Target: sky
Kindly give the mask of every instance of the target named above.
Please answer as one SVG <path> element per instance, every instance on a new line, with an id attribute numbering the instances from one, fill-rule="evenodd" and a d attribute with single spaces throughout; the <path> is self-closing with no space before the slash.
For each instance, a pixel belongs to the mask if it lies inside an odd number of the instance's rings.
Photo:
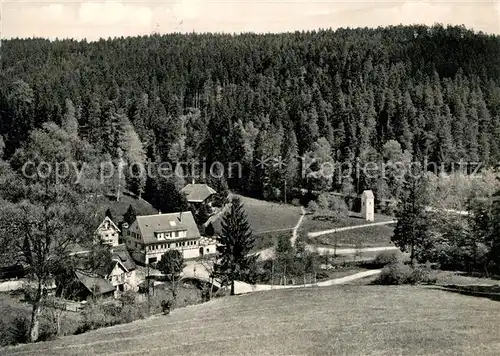
<path id="1" fill-rule="evenodd" d="M 415 23 L 431 25 L 437 23 L 459 25 L 463 24 L 478 31 L 500 34 L 500 0 L 453 1 L 447 0 L 422 1 L 382 0 L 332 0 L 328 1 L 300 0 L 171 0 L 120 0 L 107 1 L 97 0 L 44 0 L 33 1 L 19 0 L 1 0 L 3 7 L 1 23 L 2 38 L 23 37 L 66 38 L 86 39 L 90 41 L 108 37 L 145 35 L 154 33 L 185 32 L 224 32 L 229 33 L 252 32 L 259 33 L 346 27 L 372 27 Z"/>

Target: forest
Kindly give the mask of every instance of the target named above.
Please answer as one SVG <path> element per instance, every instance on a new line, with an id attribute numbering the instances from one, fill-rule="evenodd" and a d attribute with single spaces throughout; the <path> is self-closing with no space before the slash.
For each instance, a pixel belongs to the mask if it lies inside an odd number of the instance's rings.
<path id="1" fill-rule="evenodd" d="M 426 159 L 449 172 L 458 161 L 479 162 L 485 167 L 494 167 L 500 158 L 500 37 L 475 32 L 464 27 L 422 26 L 417 25 L 368 29 L 345 29 L 275 34 L 175 34 L 107 39 L 91 42 L 70 40 L 14 39 L 3 42 L 0 82 L 0 133 L 4 142 L 4 160 L 13 160 L 14 154 L 29 138 L 32 132 L 52 122 L 60 126 L 77 121 L 77 135 L 92 147 L 101 160 L 134 162 L 242 162 L 243 174 L 238 177 L 225 177 L 230 188 L 255 197 L 281 200 L 284 186 L 320 190 L 340 190 L 351 195 L 372 188 L 378 197 L 394 198 L 399 188 L 387 180 L 354 174 L 337 179 L 324 179 L 317 174 L 320 162 L 381 162 Z M 154 196 L 158 182 L 153 179 L 127 176 L 123 188 L 148 199 Z M 257 164 L 263 156 L 283 162 L 262 167 Z M 317 162 L 304 168 L 298 157 L 309 157 Z"/>

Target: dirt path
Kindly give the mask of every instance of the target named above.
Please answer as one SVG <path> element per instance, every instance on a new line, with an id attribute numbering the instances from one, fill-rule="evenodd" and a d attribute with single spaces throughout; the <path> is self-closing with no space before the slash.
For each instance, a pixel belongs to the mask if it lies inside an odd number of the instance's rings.
<path id="1" fill-rule="evenodd" d="M 252 285 L 242 282 L 235 282 L 235 294 L 244 294 L 248 293 L 280 289 L 304 288 L 309 287 L 324 287 L 344 284 L 356 280 L 372 276 L 379 274 L 382 270 L 369 270 L 356 273 L 352 275 L 347 276 L 310 284 L 289 285 L 285 286 L 281 285 L 273 285 L 275 286 L 260 284 Z"/>
<path id="2" fill-rule="evenodd" d="M 298 230 L 300 227 L 306 214 L 306 212 L 303 206 L 301 206 L 301 215 L 296 225 L 293 230 L 292 236 L 290 241 L 293 248 L 295 246 L 296 238 L 297 240 Z"/>
<path id="3" fill-rule="evenodd" d="M 351 255 L 357 252 L 361 253 L 372 252 L 377 252 L 391 250 L 397 250 L 399 249 L 395 246 L 371 247 L 362 248 L 358 249 L 352 248 L 343 248 L 323 247 L 312 245 L 306 245 L 306 250 L 312 252 L 316 252 L 321 255 L 329 254 L 344 255 Z"/>
<path id="4" fill-rule="evenodd" d="M 244 282 L 236 281 L 235 284 L 235 294 L 242 294 L 263 291 L 278 289 L 303 288 L 304 287 L 322 287 L 343 284 L 359 279 L 364 278 L 378 274 L 382 270 L 369 270 L 356 273 L 352 275 L 342 277 L 315 283 L 306 284 L 290 285 L 285 286 L 281 285 L 257 284 L 253 285 Z M 194 278 L 205 281 L 209 281 L 209 273 L 207 267 L 199 263 L 192 261 L 194 262 L 188 262 L 182 273 L 182 277 Z M 215 280 L 214 285 L 220 288 L 220 283 Z"/>
<path id="5" fill-rule="evenodd" d="M 294 246 L 298 235 L 298 231 L 301 225 L 306 214 L 305 208 L 301 206 L 301 214 L 297 223 L 293 229 L 291 238 L 290 239 L 291 245 Z M 274 252 L 274 247 L 270 247 L 265 249 L 252 253 L 252 255 L 260 254 L 258 260 L 260 261 L 272 259 L 274 256 L 275 250 Z M 288 229 L 284 229 L 267 231 L 265 232 L 281 231 L 285 231 L 292 230 L 287 228 Z"/>
<path id="6" fill-rule="evenodd" d="M 360 225 L 336 228 L 308 233 L 308 237 L 315 237 L 328 234 L 344 231 L 356 229 L 367 228 L 367 227 L 385 225 L 392 224 L 396 223 L 396 220 L 391 220 L 387 221 L 377 222 Z"/>

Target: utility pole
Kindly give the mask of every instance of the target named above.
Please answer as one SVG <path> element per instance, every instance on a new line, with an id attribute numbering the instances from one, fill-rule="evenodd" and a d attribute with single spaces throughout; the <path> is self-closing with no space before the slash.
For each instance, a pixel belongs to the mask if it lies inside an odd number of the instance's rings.
<path id="1" fill-rule="evenodd" d="M 3 21 L 2 23 L 3 17 L 3 0 L 0 0 L 0 70 L 1 70 L 3 66 L 2 63 L 2 50 L 1 46 L 2 42 L 2 35 Z"/>
<path id="2" fill-rule="evenodd" d="M 147 283 L 146 282 L 147 288 L 147 297 L 148 311 L 148 315 L 150 312 L 150 277 L 149 279 L 150 275 L 149 263 L 147 263 L 147 275 L 146 279 Z M 148 262 L 147 260 L 146 262 Z"/>
<path id="3" fill-rule="evenodd" d="M 272 264 L 271 279 L 271 289 L 273 289 L 274 281 L 274 257 L 272 260 Z"/>
<path id="4" fill-rule="evenodd" d="M 284 184 L 284 202 L 286 205 L 287 201 L 287 181 L 285 177 Z"/>

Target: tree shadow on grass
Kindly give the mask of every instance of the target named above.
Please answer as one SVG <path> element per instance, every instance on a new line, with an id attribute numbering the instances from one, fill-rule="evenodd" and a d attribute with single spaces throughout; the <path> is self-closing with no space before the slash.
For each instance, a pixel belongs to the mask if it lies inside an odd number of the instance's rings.
<path id="1" fill-rule="evenodd" d="M 477 297 L 487 298 L 494 301 L 500 301 L 500 286 L 493 286 L 471 285 L 466 286 L 448 285 L 442 286 L 436 286 L 432 288 L 435 289 L 442 290 L 448 292 Z"/>

